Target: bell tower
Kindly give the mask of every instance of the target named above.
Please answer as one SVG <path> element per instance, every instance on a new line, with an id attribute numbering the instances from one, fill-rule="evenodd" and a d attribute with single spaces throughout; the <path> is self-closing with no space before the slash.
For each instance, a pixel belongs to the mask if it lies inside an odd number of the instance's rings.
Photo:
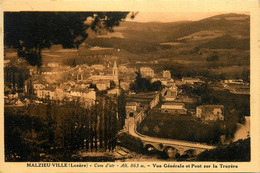
<path id="1" fill-rule="evenodd" d="M 113 70 L 113 75 L 112 73 L 113 77 L 113 81 L 117 84 L 115 85 L 119 85 L 119 78 L 118 73 L 118 69 L 116 61 L 114 61 Z"/>
<path id="2" fill-rule="evenodd" d="M 116 61 L 114 61 L 113 70 L 113 74 L 114 76 L 118 76 L 118 69 Z"/>

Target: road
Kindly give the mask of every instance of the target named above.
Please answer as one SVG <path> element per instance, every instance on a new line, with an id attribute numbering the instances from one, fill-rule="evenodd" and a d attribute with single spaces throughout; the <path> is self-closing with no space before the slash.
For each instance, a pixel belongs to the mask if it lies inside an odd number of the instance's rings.
<path id="1" fill-rule="evenodd" d="M 222 85 L 224 86 L 224 88 L 228 89 L 231 93 L 238 94 L 238 93 L 235 89 L 230 86 L 226 84 Z"/>

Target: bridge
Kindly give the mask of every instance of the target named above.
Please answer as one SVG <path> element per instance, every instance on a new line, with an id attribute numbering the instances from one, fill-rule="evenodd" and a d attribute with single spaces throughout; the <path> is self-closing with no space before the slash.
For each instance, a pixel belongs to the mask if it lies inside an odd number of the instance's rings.
<path id="1" fill-rule="evenodd" d="M 162 138 L 147 136 L 139 133 L 136 129 L 137 125 L 141 123 L 141 121 L 146 117 L 145 113 L 141 112 L 135 117 L 132 117 L 128 118 L 127 122 L 128 130 L 129 134 L 135 137 L 138 137 L 143 143 L 143 145 L 144 149 L 149 151 L 155 149 L 159 151 L 162 151 L 167 153 L 169 157 L 174 157 L 177 155 L 176 154 L 193 156 L 198 154 L 206 150 L 213 149 L 216 147 L 204 144 L 193 142 L 178 140 Z"/>

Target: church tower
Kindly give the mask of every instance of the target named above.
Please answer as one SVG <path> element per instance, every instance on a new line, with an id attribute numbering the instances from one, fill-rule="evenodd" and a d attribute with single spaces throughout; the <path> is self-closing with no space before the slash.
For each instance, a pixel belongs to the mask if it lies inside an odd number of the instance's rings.
<path id="1" fill-rule="evenodd" d="M 114 81 L 116 84 L 117 86 L 119 83 L 118 70 L 117 64 L 115 60 L 114 62 L 113 69 L 113 77 Z"/>
<path id="2" fill-rule="evenodd" d="M 118 76 L 118 69 L 116 61 L 114 61 L 113 70 L 113 74 L 114 76 Z"/>

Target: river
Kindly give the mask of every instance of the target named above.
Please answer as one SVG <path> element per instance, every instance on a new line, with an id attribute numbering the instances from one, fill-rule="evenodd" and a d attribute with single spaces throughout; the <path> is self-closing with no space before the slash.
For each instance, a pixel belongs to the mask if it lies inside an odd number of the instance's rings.
<path id="1" fill-rule="evenodd" d="M 239 124 L 238 122 L 237 126 L 238 128 L 234 135 L 234 137 L 232 141 L 234 142 L 240 139 L 246 139 L 248 137 L 248 133 L 250 136 L 250 118 L 251 117 L 247 116 L 245 118 L 245 124 Z"/>

